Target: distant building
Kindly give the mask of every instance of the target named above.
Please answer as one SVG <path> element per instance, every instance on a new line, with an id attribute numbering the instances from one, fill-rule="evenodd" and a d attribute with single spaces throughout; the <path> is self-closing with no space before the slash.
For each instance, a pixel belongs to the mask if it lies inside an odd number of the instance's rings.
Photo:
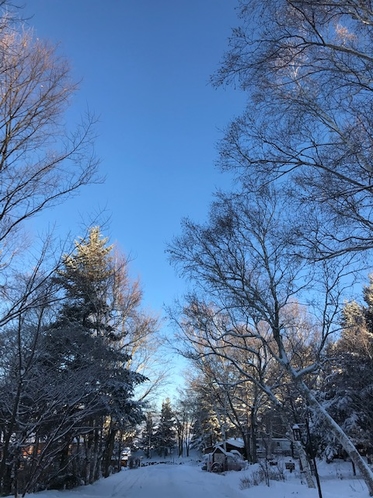
<path id="1" fill-rule="evenodd" d="M 293 451 L 292 444 L 290 440 L 286 438 L 258 438 L 256 446 L 257 448 L 257 455 L 259 458 L 263 458 L 275 456 L 279 455 L 288 456 L 293 456 Z"/>

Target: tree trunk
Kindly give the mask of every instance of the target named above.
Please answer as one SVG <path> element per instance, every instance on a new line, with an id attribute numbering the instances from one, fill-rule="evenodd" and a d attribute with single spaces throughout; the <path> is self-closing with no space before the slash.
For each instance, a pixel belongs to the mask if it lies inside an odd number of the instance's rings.
<path id="1" fill-rule="evenodd" d="M 251 459 L 252 463 L 256 463 L 258 462 L 257 451 L 257 438 L 256 421 L 257 423 L 256 416 L 256 409 L 252 408 L 250 415 L 250 425 L 251 447 Z"/>
<path id="2" fill-rule="evenodd" d="M 92 453 L 93 439 L 93 435 L 91 431 L 89 434 L 85 436 L 86 441 L 85 442 L 85 464 L 84 477 L 84 481 L 86 485 L 90 483 L 91 468 L 92 464 L 91 462 L 92 460 Z"/>
<path id="3" fill-rule="evenodd" d="M 303 381 L 296 380 L 297 384 L 303 395 L 309 404 L 322 419 L 326 426 L 332 433 L 340 443 L 351 459 L 353 463 L 359 470 L 368 488 L 369 495 L 373 497 L 373 472 L 363 458 L 358 452 L 356 448 L 349 438 L 341 428 L 320 404 L 313 395 L 308 387 L 304 383 Z"/>
<path id="4" fill-rule="evenodd" d="M 10 488 L 9 488 L 11 480 L 12 479 L 8 480 L 8 471 L 11 466 L 6 463 L 11 460 L 10 449 L 10 444 L 12 435 L 14 435 L 15 429 L 17 422 L 17 418 L 19 406 L 23 384 L 21 379 L 20 379 L 17 386 L 17 390 L 12 411 L 10 419 L 6 427 L 5 436 L 2 449 L 2 457 L 0 463 L 0 492 L 5 495 L 10 493 Z"/>
<path id="5" fill-rule="evenodd" d="M 90 477 L 89 484 L 94 484 L 92 483 L 99 479 L 100 475 L 100 467 L 99 469 L 101 459 L 99 458 L 100 444 L 99 446 L 100 440 L 100 432 L 98 428 L 97 427 L 94 431 L 94 445 L 92 453 L 92 459 Z M 95 424 L 96 426 L 97 424 L 97 420 Z"/>
<path id="6" fill-rule="evenodd" d="M 62 445 L 62 449 L 61 450 L 59 467 L 60 471 L 64 472 L 67 467 L 69 463 L 70 452 L 71 438 L 71 437 L 72 436 L 68 435 L 65 437 L 65 441 Z"/>
<path id="7" fill-rule="evenodd" d="M 103 465 L 103 477 L 107 478 L 110 474 L 110 471 L 113 453 L 114 453 L 115 439 L 117 432 L 116 428 L 111 427 L 108 436 L 107 436 L 104 450 Z"/>
<path id="8" fill-rule="evenodd" d="M 307 457 L 307 456 L 302 445 L 299 441 L 294 441 L 294 445 L 299 456 L 300 463 L 301 469 L 304 473 L 304 474 L 308 488 L 316 488 L 316 485 L 313 478 Z"/>

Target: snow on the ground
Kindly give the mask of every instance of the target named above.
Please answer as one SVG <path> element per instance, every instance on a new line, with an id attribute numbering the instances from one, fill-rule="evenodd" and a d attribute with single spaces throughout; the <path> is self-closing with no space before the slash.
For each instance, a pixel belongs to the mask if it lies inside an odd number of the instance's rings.
<path id="1" fill-rule="evenodd" d="M 286 482 L 271 481 L 270 488 L 263 484 L 240 490 L 242 481 L 259 467 L 251 466 L 240 472 L 231 471 L 221 475 L 206 472 L 201 470 L 201 465 L 192 460 L 175 459 L 174 462 L 144 466 L 136 469 L 124 469 L 106 479 L 102 479 L 92 485 L 82 487 L 67 491 L 47 491 L 32 495 L 26 495 L 30 498 L 245 498 L 318 498 L 318 489 L 310 489 L 302 482 L 298 470 L 291 474 L 286 470 Z M 369 494 L 365 484 L 361 478 L 353 476 L 351 463 L 339 461 L 328 465 L 324 463 L 318 464 L 323 498 L 368 498 Z"/>

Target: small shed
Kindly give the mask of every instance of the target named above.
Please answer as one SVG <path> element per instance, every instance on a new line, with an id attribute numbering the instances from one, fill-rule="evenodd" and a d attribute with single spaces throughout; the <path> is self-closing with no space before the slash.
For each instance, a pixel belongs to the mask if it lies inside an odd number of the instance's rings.
<path id="1" fill-rule="evenodd" d="M 242 457 L 244 454 L 244 443 L 243 439 L 237 438 L 230 438 L 223 442 L 224 443 L 219 443 L 219 446 L 222 446 L 227 452 L 231 452 L 234 450 L 238 451 Z"/>
<path id="2" fill-rule="evenodd" d="M 220 447 L 225 449 L 225 451 L 229 452 L 233 450 L 237 450 L 242 456 L 244 453 L 244 443 L 242 439 L 238 438 L 230 438 L 224 441 L 220 442 L 219 442 L 212 446 L 208 447 L 207 447 L 203 450 L 204 454 L 208 454 L 214 452 L 217 447 Z"/>
<path id="3" fill-rule="evenodd" d="M 217 463 L 222 465 L 226 465 L 225 464 L 227 453 L 224 449 L 224 448 L 220 446 L 216 446 L 214 450 L 211 455 L 212 457 L 212 463 Z"/>
<path id="4" fill-rule="evenodd" d="M 213 451 L 206 455 L 205 464 L 205 470 L 216 472 L 221 472 L 227 470 L 242 470 L 246 464 L 243 458 L 241 453 L 235 447 L 229 451 L 223 448 L 222 444 L 219 444 L 214 447 Z"/>
<path id="5" fill-rule="evenodd" d="M 238 438 L 230 438 L 224 441 L 220 442 L 219 442 L 212 446 L 208 447 L 203 450 L 204 455 L 209 454 L 215 452 L 216 448 L 222 448 L 227 452 L 238 451 L 241 456 L 245 455 L 244 454 L 244 443 L 242 439 Z"/>

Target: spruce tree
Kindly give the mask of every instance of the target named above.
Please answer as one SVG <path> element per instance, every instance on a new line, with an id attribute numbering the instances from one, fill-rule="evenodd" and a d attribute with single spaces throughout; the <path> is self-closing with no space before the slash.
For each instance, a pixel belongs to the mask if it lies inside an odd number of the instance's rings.
<path id="1" fill-rule="evenodd" d="M 110 332 L 110 313 L 114 311 L 109 307 L 112 296 L 113 279 L 115 274 L 115 270 L 111 253 L 114 246 L 107 246 L 107 239 L 102 237 L 98 227 L 94 227 L 89 232 L 88 239 L 75 242 L 75 253 L 64 256 L 63 267 L 56 279 L 64 289 L 66 294 L 65 302 L 60 314 L 60 322 L 68 322 L 78 323 L 83 327 L 98 336 L 103 336 Z"/>
<path id="2" fill-rule="evenodd" d="M 175 446 L 175 421 L 169 397 L 162 404 L 160 419 L 158 427 L 155 435 L 156 447 L 157 451 L 159 455 L 165 457 L 170 454 Z"/>
<path id="3" fill-rule="evenodd" d="M 76 242 L 74 253 L 64 257 L 62 267 L 55 278 L 65 295 L 64 302 L 53 325 L 46 335 L 45 350 L 43 357 L 44 364 L 54 371 L 55 382 L 60 382 L 67 376 L 75 375 L 72 380 L 79 386 L 79 399 L 74 409 L 82 413 L 79 426 L 75 431 L 70 431 L 67 438 L 78 437 L 83 424 L 86 453 L 85 459 L 89 462 L 88 468 L 82 477 L 88 482 L 92 482 L 102 474 L 106 477 L 109 473 L 116 439 L 120 431 L 132 427 L 143 420 L 141 405 L 134 401 L 133 392 L 136 385 L 144 381 L 144 377 L 128 368 L 130 358 L 123 344 L 125 315 L 133 304 L 135 309 L 139 302 L 131 294 L 131 287 L 121 288 L 123 269 L 117 266 L 112 253 L 113 246 L 107 245 L 107 239 L 102 236 L 98 227 L 90 229 L 87 239 Z M 74 400 L 67 398 L 68 402 L 74 406 Z M 136 310 L 132 309 L 132 314 L 136 315 Z"/>
<path id="4" fill-rule="evenodd" d="M 151 458 L 152 454 L 152 450 L 154 449 L 155 443 L 155 427 L 153 419 L 153 415 L 150 411 L 146 415 L 145 425 L 143 429 L 141 437 L 140 446 L 144 452 L 146 458 Z"/>

